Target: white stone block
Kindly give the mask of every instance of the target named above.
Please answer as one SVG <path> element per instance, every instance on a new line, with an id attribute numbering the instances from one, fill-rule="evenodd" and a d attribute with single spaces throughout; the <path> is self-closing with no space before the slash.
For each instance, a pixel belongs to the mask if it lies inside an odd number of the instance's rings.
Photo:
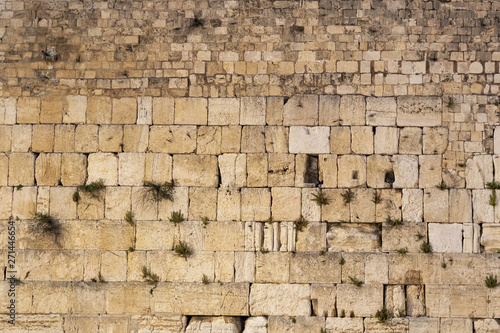
<path id="1" fill-rule="evenodd" d="M 325 126 L 317 127 L 291 126 L 289 136 L 289 149 L 290 153 L 295 153 L 326 154 L 330 153 L 330 128 Z"/>
<path id="2" fill-rule="evenodd" d="M 432 223 L 428 223 L 428 231 L 429 241 L 431 245 L 433 252 L 460 253 L 462 252 L 462 224 L 450 224 Z"/>

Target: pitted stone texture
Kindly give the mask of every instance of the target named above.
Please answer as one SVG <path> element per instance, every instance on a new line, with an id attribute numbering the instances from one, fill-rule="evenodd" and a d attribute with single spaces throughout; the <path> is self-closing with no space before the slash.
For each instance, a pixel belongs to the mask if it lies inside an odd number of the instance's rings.
<path id="1" fill-rule="evenodd" d="M 174 120 L 175 124 L 190 125 L 207 125 L 207 99 L 203 98 L 176 98 L 175 101 L 175 116 Z"/>
<path id="2" fill-rule="evenodd" d="M 284 104 L 283 115 L 283 126 L 292 126 L 296 125 L 301 126 L 318 126 L 318 96 L 314 95 L 294 95 Z"/>
<path id="3" fill-rule="evenodd" d="M 196 149 L 197 130 L 195 126 L 152 126 L 150 130 L 150 142 L 149 149 L 153 152 L 176 154 L 185 153 L 193 153 Z"/>
<path id="4" fill-rule="evenodd" d="M 313 316 L 309 317 L 305 316 L 290 317 L 282 316 L 270 316 L 268 319 L 268 332 L 286 332 L 290 333 L 313 332 L 321 332 L 321 329 L 323 329 L 325 324 L 325 318 Z"/>
<path id="5" fill-rule="evenodd" d="M 396 114 L 397 106 L 395 98 L 387 97 L 367 97 L 366 102 L 366 121 L 367 125 L 382 126 L 395 126 L 396 122 Z"/>
<path id="6" fill-rule="evenodd" d="M 337 285 L 337 310 L 340 315 L 351 316 L 351 311 L 355 317 L 371 317 L 375 315 L 376 311 L 381 309 L 383 305 L 383 300 L 384 286 L 381 284 L 363 284 L 359 287 L 349 283 L 350 284 L 341 284 Z"/>
<path id="7" fill-rule="evenodd" d="M 267 333 L 268 331 L 268 321 L 267 317 L 251 317 L 245 320 L 244 331 L 241 333 Z"/>
<path id="8" fill-rule="evenodd" d="M 420 97 L 414 96 L 401 96 L 397 98 L 397 126 L 441 126 L 442 118 L 442 103 L 441 98 L 425 96 Z"/>
<path id="9" fill-rule="evenodd" d="M 296 284 L 252 284 L 250 291 L 250 314 L 253 316 L 265 315 L 276 316 L 310 316 L 311 312 L 310 303 L 310 285 Z"/>
<path id="10" fill-rule="evenodd" d="M 326 333 L 336 333 L 340 332 L 345 333 L 364 333 L 363 318 L 346 318 L 330 317 L 326 317 Z"/>
<path id="11" fill-rule="evenodd" d="M 366 252 L 379 249 L 381 244 L 381 239 L 380 230 L 377 225 L 369 224 L 345 223 L 338 224 L 332 224 L 329 228 L 326 236 L 327 238 L 327 243 L 328 251 L 337 252 L 341 251 L 356 252 Z"/>
<path id="12" fill-rule="evenodd" d="M 483 189 L 488 182 L 492 182 L 493 178 L 493 160 L 491 155 L 478 155 L 467 160 L 466 165 L 466 187 L 472 189 Z"/>
<path id="13" fill-rule="evenodd" d="M 290 153 L 298 153 L 321 154 L 326 154 L 330 153 L 330 127 L 314 127 L 292 126 L 290 127 L 289 142 L 289 149 Z"/>
<path id="14" fill-rule="evenodd" d="M 174 155 L 173 162 L 173 179 L 181 186 L 192 186 L 213 187 L 217 187 L 218 181 L 217 158 L 216 156 L 206 155 Z"/>
<path id="15" fill-rule="evenodd" d="M 241 322 L 240 318 L 236 317 L 192 317 L 186 329 L 185 333 L 206 333 L 210 332 L 239 333 L 241 332 Z"/>
<path id="16" fill-rule="evenodd" d="M 266 99 L 263 97 L 241 97 L 240 125 L 266 125 Z"/>
<path id="17" fill-rule="evenodd" d="M 88 158 L 88 176 L 87 183 L 98 181 L 102 179 L 105 186 L 112 186 L 117 185 L 118 181 L 118 158 L 115 154 L 109 153 L 97 153 L 93 154 L 90 154 Z"/>
<path id="18" fill-rule="evenodd" d="M 365 125 L 366 104 L 364 96 L 360 96 L 352 95 L 354 96 L 347 95 L 341 97 L 340 110 L 340 117 L 342 126 L 357 125 Z"/>
<path id="19" fill-rule="evenodd" d="M 500 225 L 494 224 L 484 223 L 482 226 L 482 233 L 480 241 L 483 247 L 485 252 L 490 252 L 497 253 L 500 249 Z"/>
<path id="20" fill-rule="evenodd" d="M 366 157 L 359 155 L 342 155 L 344 156 L 339 156 L 337 160 L 338 164 L 338 187 L 355 187 L 360 186 L 365 184 L 367 179 L 367 172 Z"/>
<path id="21" fill-rule="evenodd" d="M 428 225 L 429 241 L 431 245 L 433 252 L 460 253 L 462 252 L 462 224 L 451 224 L 429 223 Z"/>

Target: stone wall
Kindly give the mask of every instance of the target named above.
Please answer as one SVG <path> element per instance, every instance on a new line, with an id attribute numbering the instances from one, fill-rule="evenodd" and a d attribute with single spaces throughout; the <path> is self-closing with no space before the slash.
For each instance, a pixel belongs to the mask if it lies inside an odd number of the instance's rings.
<path id="1" fill-rule="evenodd" d="M 486 280 L 500 275 L 500 192 L 500 170 L 500 2 L 493 0 L 293 0 L 99 1 L 81 0 L 13 1 L 0 1 L 0 258 L 4 274 L 0 286 L 0 332 L 329 332 L 489 333 L 500 331 L 500 288 L 488 288 Z M 16 281 L 9 281 L 9 226 L 15 225 Z M 16 304 L 15 327 L 8 323 L 11 298 Z M 14 285 L 16 297 L 7 296 Z M 387 310 L 386 322 L 378 314 Z"/>

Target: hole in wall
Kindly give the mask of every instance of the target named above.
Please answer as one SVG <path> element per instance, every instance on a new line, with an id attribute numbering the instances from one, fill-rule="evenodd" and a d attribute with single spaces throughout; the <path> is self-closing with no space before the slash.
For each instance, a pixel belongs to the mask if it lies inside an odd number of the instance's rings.
<path id="1" fill-rule="evenodd" d="M 304 179 L 304 183 L 311 183 L 317 185 L 319 182 L 318 158 L 318 156 L 311 155 L 307 155 L 305 168 Z"/>
<path id="2" fill-rule="evenodd" d="M 384 182 L 390 184 L 392 186 L 393 182 L 394 184 L 395 178 L 394 171 L 391 170 L 386 172 L 384 178 Z"/>

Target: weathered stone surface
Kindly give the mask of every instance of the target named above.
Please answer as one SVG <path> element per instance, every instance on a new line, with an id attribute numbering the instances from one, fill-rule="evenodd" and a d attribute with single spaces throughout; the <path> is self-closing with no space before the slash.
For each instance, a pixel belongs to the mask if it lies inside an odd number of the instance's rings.
<path id="1" fill-rule="evenodd" d="M 175 113 L 174 122 L 175 124 L 190 125 L 207 125 L 207 99 L 203 98 L 176 98 L 175 101 Z"/>
<path id="2" fill-rule="evenodd" d="M 270 215 L 271 198 L 269 189 L 263 188 L 243 188 L 241 191 L 241 219 L 244 221 L 264 221 L 268 219 Z"/>
<path id="3" fill-rule="evenodd" d="M 295 186 L 295 162 L 294 155 L 290 154 L 273 153 L 268 155 L 268 167 L 267 176 L 268 180 L 267 182 L 268 186 L 272 187 L 283 186 Z M 261 174 L 258 176 L 262 178 L 265 176 Z"/>
<path id="4" fill-rule="evenodd" d="M 474 332 L 481 333 L 492 333 L 500 331 L 500 323 L 495 319 L 485 319 L 481 320 L 474 320 Z M 455 322 L 449 326 L 454 325 L 444 332 L 455 332 L 457 331 L 452 329 L 462 329 L 465 333 L 472 332 L 472 325 L 470 319 L 455 319 Z M 460 326 L 460 324 L 465 324 L 464 326 Z M 447 323 L 450 321 L 449 319 Z M 442 326 L 443 328 L 443 323 Z"/>
<path id="5" fill-rule="evenodd" d="M 236 317 L 229 317 L 192 317 L 188 324 L 186 328 L 186 333 L 194 333 L 215 332 L 240 333 L 242 325 L 240 318 Z"/>
<path id="6" fill-rule="evenodd" d="M 425 295 L 423 286 L 419 285 L 408 285 L 406 288 L 406 298 L 407 302 L 406 307 L 406 312 L 408 316 L 416 317 L 425 315 Z"/>
<path id="7" fill-rule="evenodd" d="M 349 127 L 337 126 L 332 126 L 331 129 L 330 139 L 331 149 L 331 154 L 349 154 L 351 151 L 351 135 Z"/>
<path id="8" fill-rule="evenodd" d="M 341 257 L 336 254 L 327 253 L 318 257 L 318 253 L 298 253 L 290 259 L 290 283 L 340 283 L 340 272 L 341 268 L 339 262 Z"/>
<path id="9" fill-rule="evenodd" d="M 36 97 L 20 97 L 17 102 L 17 123 L 38 123 L 40 114 L 40 99 Z M 8 108 L 6 105 L 6 111 Z M 8 105 L 11 107 L 13 105 Z"/>
<path id="10" fill-rule="evenodd" d="M 250 301 L 249 299 L 250 313 L 253 316 L 265 315 L 276 316 L 310 316 L 311 312 L 310 303 L 310 285 L 296 284 L 252 284 L 250 291 Z"/>
<path id="11" fill-rule="evenodd" d="M 190 219 L 197 219 L 201 220 L 202 218 L 206 217 L 210 220 L 215 220 L 217 211 L 217 189 L 209 188 L 191 187 L 189 190 L 189 214 Z"/>
<path id="12" fill-rule="evenodd" d="M 245 320 L 244 328 L 245 326 L 245 328 L 242 333 L 267 333 L 268 326 L 268 322 L 267 318 L 262 316 L 263 317 L 249 317 L 249 318 Z"/>
<path id="13" fill-rule="evenodd" d="M 97 153 L 88 155 L 88 174 L 87 183 L 98 181 L 102 179 L 105 186 L 112 186 L 117 185 L 118 181 L 118 158 L 115 154 L 109 153 Z"/>
<path id="14" fill-rule="evenodd" d="M 111 124 L 132 124 L 136 123 L 137 115 L 137 98 L 116 98 L 111 101 L 113 102 L 112 111 Z"/>
<path id="15" fill-rule="evenodd" d="M 397 126 L 441 126 L 442 116 L 442 102 L 440 98 L 436 97 L 432 97 L 424 96 L 426 97 L 410 96 L 401 96 L 397 98 Z"/>
<path id="16" fill-rule="evenodd" d="M 491 155 L 477 155 L 472 158 L 467 160 L 466 165 L 466 184 L 467 188 L 476 189 L 480 189 L 485 188 L 486 183 L 493 181 L 493 161 Z"/>
<path id="17" fill-rule="evenodd" d="M 346 333 L 364 333 L 363 318 L 346 318 L 326 317 L 326 333 L 335 333 L 339 332 Z"/>
<path id="18" fill-rule="evenodd" d="M 82 153 L 89 153 L 96 152 L 98 147 L 98 137 L 99 139 L 98 133 L 99 127 L 96 125 L 77 125 L 75 132 L 75 152 Z"/>
<path id="19" fill-rule="evenodd" d="M 87 114 L 86 120 L 88 124 L 110 124 L 112 115 L 112 103 L 110 97 L 98 96 L 93 96 L 88 99 L 88 103 Z M 43 106 L 43 99 L 42 104 Z"/>
<path id="20" fill-rule="evenodd" d="M 34 184 L 34 175 L 35 159 L 33 154 L 29 153 L 12 153 L 9 158 L 9 178 L 8 184 L 11 186 L 16 186 L 21 185 L 26 186 L 30 186 Z"/>
<path id="21" fill-rule="evenodd" d="M 274 187 L 271 189 L 272 207 L 271 205 L 272 216 L 275 221 L 292 221 L 300 217 L 301 209 L 301 193 L 300 189 L 296 188 L 281 187 Z"/>
<path id="22" fill-rule="evenodd" d="M 447 252 L 462 253 L 462 224 L 451 224 L 429 223 L 428 225 L 429 241 L 431 245 L 433 252 Z"/>
<path id="23" fill-rule="evenodd" d="M 239 125 L 240 115 L 240 100 L 237 98 L 210 98 L 208 101 L 208 125 Z"/>
<path id="24" fill-rule="evenodd" d="M 484 223 L 482 226 L 482 232 L 480 242 L 483 247 L 485 252 L 492 252 L 496 253 L 500 248 L 500 225 Z"/>
<path id="25" fill-rule="evenodd" d="M 410 318 L 409 321 L 409 333 L 439 333 L 440 331 L 440 322 L 438 318 Z"/>
<path id="26" fill-rule="evenodd" d="M 240 251 L 244 250 L 244 223 L 240 222 L 213 222 L 206 225 L 205 249 L 209 251 Z"/>
<path id="27" fill-rule="evenodd" d="M 38 186 L 58 186 L 61 176 L 61 154 L 40 154 L 37 158 L 35 164 L 35 176 Z"/>
<path id="28" fill-rule="evenodd" d="M 410 252 L 419 252 L 421 243 L 417 242 L 415 235 L 419 234 L 426 235 L 427 231 L 427 225 L 424 223 L 414 223 L 403 221 L 402 225 L 395 227 L 388 225 L 384 225 L 382 228 L 382 251 L 391 251 L 406 250 Z"/>
<path id="29" fill-rule="evenodd" d="M 284 104 L 283 115 L 283 126 L 318 126 L 318 96 L 314 95 L 294 95 Z"/>
<path id="30" fill-rule="evenodd" d="M 370 126 L 351 126 L 351 135 L 352 143 L 351 141 L 352 151 L 355 154 L 373 154 L 374 147 L 373 136 L 373 128 Z"/>
<path id="31" fill-rule="evenodd" d="M 404 332 L 408 332 L 409 326 L 409 320 L 405 318 L 392 318 L 383 323 L 379 322 L 377 318 L 366 318 L 364 321 L 365 332 L 375 333 Z"/>
<path id="32" fill-rule="evenodd" d="M 319 126 L 330 126 L 337 125 L 340 120 L 340 96 L 336 95 L 320 95 L 319 100 Z"/>
<path id="33" fill-rule="evenodd" d="M 448 222 L 449 212 L 449 208 L 448 199 L 449 197 L 447 189 L 442 190 L 436 188 L 432 189 L 426 189 L 424 192 L 424 222 Z"/>
<path id="34" fill-rule="evenodd" d="M 123 152 L 132 152 L 143 153 L 147 150 L 149 143 L 149 126 L 145 125 L 124 125 L 123 146 Z"/>
<path id="35" fill-rule="evenodd" d="M 365 283 L 381 283 L 388 284 L 388 265 L 387 256 L 380 254 L 371 254 L 366 257 L 365 270 Z"/>
<path id="36" fill-rule="evenodd" d="M 448 144 L 448 128 L 440 127 L 424 127 L 423 134 L 423 154 L 443 154 L 447 148 Z"/>
<path id="37" fill-rule="evenodd" d="M 418 157 L 410 155 L 393 155 L 394 167 L 394 178 L 395 180 L 393 184 L 393 188 L 414 188 L 418 187 Z"/>
<path id="38" fill-rule="evenodd" d="M 172 124 L 174 123 L 174 116 L 175 112 L 174 103 L 174 98 L 168 97 L 154 97 L 153 100 L 153 122 L 155 125 Z"/>
<path id="39" fill-rule="evenodd" d="M 265 142 L 265 130 L 264 126 L 243 126 L 241 133 L 241 153 L 261 153 L 265 152 L 266 147 Z"/>
<path id="40" fill-rule="evenodd" d="M 243 154 L 223 154 L 218 157 L 218 166 L 220 171 L 221 179 L 221 187 L 228 187 L 232 188 L 237 187 L 244 187 L 246 184 L 246 156 Z"/>
<path id="41" fill-rule="evenodd" d="M 441 156 L 437 155 L 420 155 L 419 158 L 420 171 L 419 176 L 419 188 L 433 188 L 441 183 L 442 179 L 441 174 L 442 167 L 441 166 Z"/>
<path id="42" fill-rule="evenodd" d="M 171 154 L 190 153 L 194 152 L 196 148 L 197 131 L 195 126 L 152 126 L 150 130 L 150 143 L 149 148 L 152 152 L 169 153 Z"/>
<path id="43" fill-rule="evenodd" d="M 356 155 L 344 155 L 338 157 L 338 187 L 355 187 L 360 186 L 365 184 L 367 179 L 366 170 L 366 159 L 364 156 Z"/>
<path id="44" fill-rule="evenodd" d="M 397 106 L 395 98 L 385 97 L 380 98 L 378 97 L 366 97 L 366 122 L 368 125 L 381 126 L 394 126 L 396 123 L 396 112 Z"/>
<path id="45" fill-rule="evenodd" d="M 217 159 L 215 156 L 205 155 L 175 155 L 173 159 L 173 179 L 181 186 L 192 186 L 213 187 L 217 187 L 218 180 Z"/>
<path id="46" fill-rule="evenodd" d="M 9 324 L 9 317 L 5 315 L 3 317 L 0 321 L 0 330 L 5 332 L 18 333 L 33 331 L 42 331 L 54 333 L 60 333 L 64 332 L 63 328 L 64 320 L 60 315 L 52 314 L 21 314 L 17 313 L 15 319 L 15 325 Z"/>
<path id="47" fill-rule="evenodd" d="M 144 181 L 145 165 L 145 157 L 146 157 L 144 153 L 120 153 L 119 156 L 119 175 L 118 183 L 121 185 L 132 185 L 139 186 L 143 185 Z"/>
<path id="48" fill-rule="evenodd" d="M 266 125 L 266 99 L 263 97 L 241 97 L 240 125 Z"/>
<path id="49" fill-rule="evenodd" d="M 247 187 L 267 187 L 268 183 L 268 178 L 266 175 L 268 172 L 268 163 L 267 154 L 247 154 Z"/>
<path id="50" fill-rule="evenodd" d="M 477 223 L 490 223 L 494 222 L 494 215 L 495 207 L 491 206 L 489 203 L 492 192 L 491 190 L 472 190 L 473 204 L 473 221 Z"/>
<path id="51" fill-rule="evenodd" d="M 123 145 L 123 126 L 119 125 L 103 125 L 99 127 L 99 142 L 98 149 L 103 152 L 121 152 Z"/>
<path id="52" fill-rule="evenodd" d="M 159 331 L 164 331 L 169 332 L 178 333 L 182 332 L 185 328 L 187 324 L 187 319 L 185 316 L 172 314 L 157 314 L 153 316 L 149 315 L 137 315 L 131 316 L 130 321 L 130 327 L 134 330 L 131 332 L 137 333 L 149 330 L 153 327 L 155 329 Z"/>
<path id="53" fill-rule="evenodd" d="M 345 223 L 338 224 L 330 224 L 327 233 L 327 243 L 328 251 L 337 252 L 342 251 L 353 252 L 351 251 L 360 252 L 364 252 L 379 249 L 381 244 L 380 231 L 378 226 L 369 224 Z"/>
<path id="54" fill-rule="evenodd" d="M 330 127 L 314 127 L 290 126 L 289 143 L 289 149 L 290 153 L 298 153 L 321 154 L 328 154 L 330 151 Z"/>
<path id="55" fill-rule="evenodd" d="M 374 137 L 374 150 L 375 154 L 387 154 L 392 155 L 398 153 L 398 129 L 393 127 L 387 127 L 379 126 L 374 129 L 376 129 Z"/>
<path id="56" fill-rule="evenodd" d="M 347 95 L 341 97 L 340 110 L 340 117 L 342 125 L 365 125 L 366 104 L 364 96 L 351 96 Z"/>
<path id="57" fill-rule="evenodd" d="M 288 332 L 292 333 L 307 332 L 320 332 L 320 330 L 324 328 L 325 322 L 325 317 L 318 317 L 310 316 L 312 317 L 300 316 L 291 318 L 282 316 L 270 316 L 268 319 L 269 323 L 268 325 L 269 329 L 268 332 Z"/>
<path id="58" fill-rule="evenodd" d="M 449 222 L 472 222 L 472 207 L 471 192 L 467 190 L 463 189 L 449 189 Z"/>
<path id="59" fill-rule="evenodd" d="M 367 183 L 368 187 L 375 188 L 388 188 L 393 186 L 394 180 L 394 174 L 392 160 L 389 156 L 379 155 L 371 155 L 367 157 Z"/>
<path id="60" fill-rule="evenodd" d="M 322 316 L 331 317 L 336 315 L 336 289 L 335 285 L 321 284 L 311 284 L 311 299 L 313 310 L 313 315 L 318 316 Z"/>
<path id="61" fill-rule="evenodd" d="M 358 287 L 353 284 L 339 284 L 337 287 L 337 311 L 341 317 L 343 312 L 345 316 L 366 317 L 372 317 L 375 315 L 376 311 L 381 309 L 383 305 L 383 285 L 375 284 L 364 284 Z"/>

